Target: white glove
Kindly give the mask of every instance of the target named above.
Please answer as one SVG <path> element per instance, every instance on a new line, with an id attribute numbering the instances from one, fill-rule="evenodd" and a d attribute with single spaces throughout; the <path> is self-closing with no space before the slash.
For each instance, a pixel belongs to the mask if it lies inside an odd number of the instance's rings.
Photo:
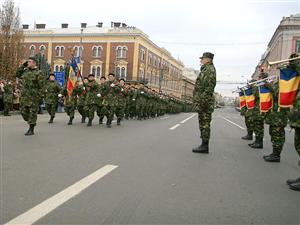
<path id="1" fill-rule="evenodd" d="M 4 86 L 4 84 L 2 83 L 0 83 L 0 87 L 3 88 Z"/>
<path id="2" fill-rule="evenodd" d="M 122 88 L 121 91 L 122 92 L 125 90 Z"/>
<path id="3" fill-rule="evenodd" d="M 58 94 L 58 98 L 59 96 L 61 99 L 62 95 L 63 94 Z"/>
<path id="4" fill-rule="evenodd" d="M 97 97 L 101 97 L 101 94 L 99 93 L 98 92 Z"/>
<path id="5" fill-rule="evenodd" d="M 144 91 L 141 91 L 141 94 L 144 94 Z"/>
<path id="6" fill-rule="evenodd" d="M 83 87 L 83 91 L 84 90 L 87 88 Z"/>
<path id="7" fill-rule="evenodd" d="M 134 98 L 131 100 L 135 101 L 135 98 Z"/>
<path id="8" fill-rule="evenodd" d="M 114 87 L 116 85 L 113 83 L 109 86 Z"/>

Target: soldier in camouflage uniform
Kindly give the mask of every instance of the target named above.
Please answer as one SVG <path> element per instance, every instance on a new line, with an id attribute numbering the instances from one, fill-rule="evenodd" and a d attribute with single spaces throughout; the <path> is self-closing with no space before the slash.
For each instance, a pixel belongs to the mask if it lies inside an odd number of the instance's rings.
<path id="1" fill-rule="evenodd" d="M 103 89 L 106 81 L 106 77 L 104 76 L 103 75 L 100 79 L 99 94 L 100 92 L 101 96 L 99 99 L 97 107 L 97 114 L 99 118 L 99 124 L 103 124 L 103 120 L 105 115 L 105 105 L 103 105 Z"/>
<path id="2" fill-rule="evenodd" d="M 108 128 L 111 128 L 111 124 L 114 117 L 115 111 L 116 113 L 116 109 L 118 102 L 118 95 L 120 94 L 121 90 L 120 86 L 119 86 L 118 82 L 115 78 L 115 74 L 111 73 L 109 73 L 108 78 L 109 79 L 105 84 L 103 88 L 104 100 L 103 99 L 106 111 L 105 109 L 105 114 L 107 118 L 107 122 L 106 124 Z"/>
<path id="3" fill-rule="evenodd" d="M 245 117 L 245 123 L 247 130 L 247 135 L 242 137 L 243 140 L 253 140 L 253 122 L 251 114 L 251 112 L 248 108 L 247 110 L 247 106 L 246 106 L 241 109 L 241 115 Z"/>
<path id="4" fill-rule="evenodd" d="M 44 79 L 41 72 L 37 67 L 37 62 L 35 58 L 31 57 L 23 65 L 19 67 L 16 74 L 17 78 L 21 79 L 22 84 L 21 91 L 20 108 L 23 119 L 29 124 L 29 129 L 25 134 L 26 136 L 30 135 L 34 135 L 34 128 L 36 125 L 37 119 L 37 115 L 39 108 L 39 103 L 41 99 L 42 92 L 44 83 Z"/>
<path id="5" fill-rule="evenodd" d="M 88 77 L 88 82 L 86 85 L 86 89 L 87 93 L 86 94 L 85 107 L 85 111 L 88 118 L 89 119 L 88 122 L 87 126 L 92 126 L 92 121 L 94 117 L 95 112 L 97 109 L 97 105 L 100 100 L 99 99 L 101 96 L 99 88 L 99 84 L 96 82 L 95 77 L 92 73 Z"/>
<path id="6" fill-rule="evenodd" d="M 130 84 L 126 83 L 125 82 L 125 86 L 124 90 L 125 88 L 127 95 L 126 93 L 125 106 L 125 119 L 127 120 L 132 117 L 133 112 L 131 111 L 132 109 L 132 105 L 134 101 L 133 102 L 134 95 L 134 91 Z"/>
<path id="7" fill-rule="evenodd" d="M 252 89 L 255 99 L 255 104 L 254 109 L 251 110 L 253 122 L 254 125 L 253 128 L 255 135 L 255 140 L 253 143 L 249 144 L 248 145 L 252 148 L 258 149 L 262 149 L 263 147 L 264 127 L 264 121 L 265 113 L 261 113 L 260 111 L 260 107 L 259 88 L 256 86 L 255 85 Z M 269 76 L 267 75 L 269 74 L 262 72 L 261 72 L 259 76 L 259 79 L 263 79 Z"/>
<path id="8" fill-rule="evenodd" d="M 119 82 L 120 91 L 119 92 L 117 95 L 117 100 L 116 109 L 115 113 L 117 118 L 117 125 L 121 125 L 121 122 L 124 116 L 124 113 L 126 101 L 127 89 L 125 89 L 125 79 L 120 79 Z"/>
<path id="9" fill-rule="evenodd" d="M 140 83 L 136 92 L 136 109 L 137 119 L 139 120 L 146 119 L 146 110 L 147 98 L 147 94 L 143 83 Z"/>
<path id="10" fill-rule="evenodd" d="M 50 74 L 49 76 L 49 80 L 46 83 L 44 89 L 45 94 L 45 98 L 46 108 L 50 116 L 50 119 L 48 123 L 53 123 L 53 121 L 55 117 L 55 113 L 57 108 L 58 100 L 58 95 L 61 91 L 61 88 L 59 84 L 55 79 L 55 75 L 54 74 Z"/>
<path id="11" fill-rule="evenodd" d="M 3 89 L 3 94 L 4 110 L 4 116 L 10 116 L 9 112 L 12 108 L 13 102 L 13 86 L 11 82 L 5 82 L 3 83 L 5 84 L 1 83 L 2 85 L 1 89 Z"/>
<path id="12" fill-rule="evenodd" d="M 270 83 L 266 83 L 265 86 L 271 91 L 273 98 L 273 109 L 272 109 L 266 114 L 266 118 L 265 120 L 266 124 L 269 124 L 269 133 L 271 137 L 272 147 L 273 145 L 273 150 L 271 154 L 263 157 L 265 161 L 270 162 L 280 162 L 280 156 L 283 146 L 285 142 L 285 127 L 287 126 L 288 118 L 288 113 L 289 109 L 287 109 L 283 108 L 279 110 L 278 106 L 279 86 L 277 81 L 276 83 L 272 84 Z"/>
<path id="13" fill-rule="evenodd" d="M 300 85 L 298 85 L 297 95 L 296 95 L 293 107 L 289 116 L 290 124 L 291 128 L 295 129 L 294 140 L 294 144 L 295 148 L 300 158 Z M 287 184 L 289 185 L 291 189 L 296 191 L 300 191 L 300 176 L 299 178 L 287 180 Z M 295 60 L 290 62 L 290 66 L 294 69 L 300 74 L 300 60 Z M 295 58 L 299 56 L 299 55 L 295 53 L 290 56 L 290 58 Z M 300 160 L 299 162 L 299 167 L 300 165 Z"/>
<path id="14" fill-rule="evenodd" d="M 209 153 L 210 128 L 211 118 L 212 114 L 214 110 L 214 101 L 215 103 L 214 94 L 214 89 L 216 85 L 216 72 L 215 68 L 213 64 L 213 60 L 214 54 L 207 52 L 205 52 L 201 58 L 201 64 L 202 64 L 200 73 L 197 78 L 195 86 L 193 93 L 193 103 L 197 106 L 199 126 L 201 134 L 202 144 L 198 147 L 193 149 L 193 152 L 198 153 Z"/>

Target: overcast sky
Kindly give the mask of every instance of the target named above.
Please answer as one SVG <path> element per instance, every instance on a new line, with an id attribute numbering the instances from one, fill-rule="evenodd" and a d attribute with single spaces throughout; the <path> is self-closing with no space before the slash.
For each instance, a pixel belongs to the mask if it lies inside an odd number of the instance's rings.
<path id="1" fill-rule="evenodd" d="M 218 79 L 227 81 L 244 80 L 241 76 L 250 77 L 254 70 L 269 41 L 283 16 L 299 13 L 300 9 L 300 0 L 251 0 L 187 0 L 183 1 L 165 0 L 94 0 L 75 1 L 67 0 L 15 0 L 16 5 L 20 7 L 22 23 L 30 24 L 31 28 L 34 23 L 46 23 L 48 28 L 59 27 L 62 22 L 69 23 L 71 27 L 79 27 L 81 22 L 86 22 L 90 25 L 94 25 L 98 22 L 104 22 L 104 26 L 110 26 L 110 21 L 124 22 L 131 26 L 137 27 L 144 31 L 156 44 L 169 50 L 174 57 L 180 59 L 188 67 L 199 69 L 199 56 L 205 51 L 210 51 L 214 53 Z"/>

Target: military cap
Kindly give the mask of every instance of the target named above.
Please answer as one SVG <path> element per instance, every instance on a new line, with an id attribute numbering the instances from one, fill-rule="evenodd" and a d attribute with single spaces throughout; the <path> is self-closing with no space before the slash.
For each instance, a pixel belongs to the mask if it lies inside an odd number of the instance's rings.
<path id="1" fill-rule="evenodd" d="M 95 77 L 95 75 L 93 74 L 89 74 L 88 77 Z"/>
<path id="2" fill-rule="evenodd" d="M 110 75 L 115 77 L 115 74 L 113 73 L 109 73 L 108 76 L 110 76 Z"/>
<path id="3" fill-rule="evenodd" d="M 30 57 L 27 59 L 32 60 L 37 63 L 38 62 L 36 57 Z"/>
<path id="4" fill-rule="evenodd" d="M 201 58 L 200 56 L 200 59 L 205 58 L 213 59 L 214 58 L 214 54 L 209 52 L 204 52 L 202 56 Z"/>
<path id="5" fill-rule="evenodd" d="M 124 78 L 121 78 L 119 81 L 124 80 L 122 81 L 126 82 Z"/>
<path id="6" fill-rule="evenodd" d="M 106 80 L 106 77 L 105 76 L 101 76 L 100 81 L 102 79 Z"/>
<path id="7" fill-rule="evenodd" d="M 54 73 L 50 73 L 49 76 L 50 78 L 50 76 L 54 76 L 55 78 L 55 74 Z"/>

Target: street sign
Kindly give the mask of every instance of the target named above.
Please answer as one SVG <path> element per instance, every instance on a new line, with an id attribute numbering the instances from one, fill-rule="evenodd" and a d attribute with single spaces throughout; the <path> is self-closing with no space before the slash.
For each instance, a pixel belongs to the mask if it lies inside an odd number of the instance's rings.
<path id="1" fill-rule="evenodd" d="M 59 86 L 62 86 L 63 88 L 65 80 L 65 75 L 64 71 L 59 71 L 61 72 L 54 72 L 55 76 L 55 80 L 61 85 Z"/>

